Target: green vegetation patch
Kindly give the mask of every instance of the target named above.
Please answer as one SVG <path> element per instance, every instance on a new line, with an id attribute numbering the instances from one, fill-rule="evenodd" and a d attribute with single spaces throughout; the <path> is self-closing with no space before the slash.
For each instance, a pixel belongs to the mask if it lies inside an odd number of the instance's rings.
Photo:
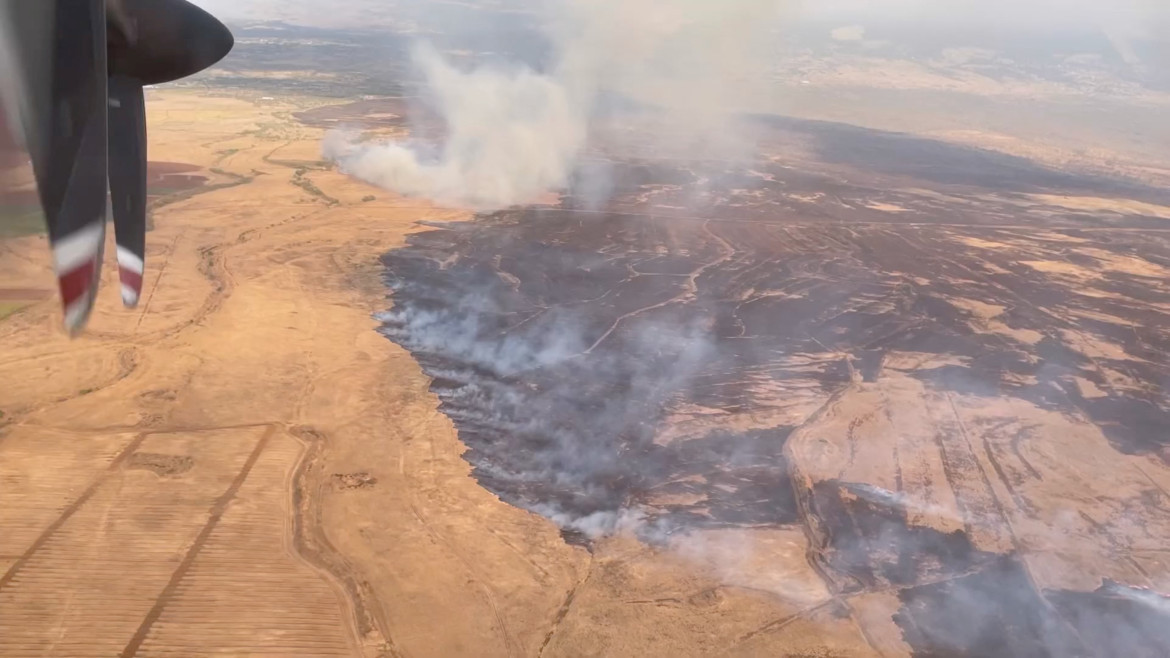
<path id="1" fill-rule="evenodd" d="M 0 205 L 0 238 L 11 238 L 44 233 L 46 229 L 42 212 L 39 205 Z"/>
<path id="2" fill-rule="evenodd" d="M 3 320 L 20 310 L 31 304 L 31 302 L 25 301 L 0 301 L 0 320 Z"/>

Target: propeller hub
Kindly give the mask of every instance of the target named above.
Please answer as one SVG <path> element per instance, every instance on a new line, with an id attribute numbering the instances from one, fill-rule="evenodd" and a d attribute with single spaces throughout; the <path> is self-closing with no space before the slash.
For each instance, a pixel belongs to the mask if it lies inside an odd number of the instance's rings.
<path id="1" fill-rule="evenodd" d="M 108 61 L 110 74 L 134 78 L 146 85 L 163 83 L 192 75 L 211 66 L 225 57 L 234 45 L 234 38 L 226 26 L 205 11 L 185 0 L 107 0 Z"/>

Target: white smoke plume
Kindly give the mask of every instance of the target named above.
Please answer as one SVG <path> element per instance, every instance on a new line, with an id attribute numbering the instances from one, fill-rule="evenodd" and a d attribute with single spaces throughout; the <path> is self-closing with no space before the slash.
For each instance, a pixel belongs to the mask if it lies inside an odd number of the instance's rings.
<path id="1" fill-rule="evenodd" d="M 408 146 L 396 143 L 369 145 L 357 148 L 342 160 L 346 172 L 372 183 L 404 194 L 480 208 L 504 206 L 532 199 L 547 190 L 563 186 L 569 178 L 570 166 L 585 141 L 585 119 L 581 104 L 562 83 L 524 68 L 506 70 L 493 67 L 467 72 L 457 70 L 429 45 L 417 47 L 414 60 L 425 77 L 431 93 L 450 131 L 437 161 L 430 161 Z M 327 155 L 336 156 L 335 148 L 326 148 Z"/>
<path id="2" fill-rule="evenodd" d="M 615 93 L 654 109 L 658 135 L 637 134 L 636 138 L 675 143 L 674 155 L 725 154 L 744 143 L 743 136 L 732 134 L 725 118 L 729 110 L 740 109 L 766 84 L 768 36 L 778 14 L 778 0 L 733 0 L 718 3 L 696 0 L 663 3 L 652 0 L 553 0 L 546 8 L 546 34 L 555 46 L 555 60 L 547 72 L 539 73 L 519 63 L 510 68 L 488 65 L 461 71 L 425 42 L 415 49 L 415 63 L 425 81 L 427 97 L 448 128 L 444 142 L 432 157 L 409 143 L 356 144 L 335 135 L 326 140 L 325 153 L 351 175 L 402 194 L 485 210 L 532 202 L 548 192 L 566 188 L 588 141 L 592 118 L 601 92 Z"/>

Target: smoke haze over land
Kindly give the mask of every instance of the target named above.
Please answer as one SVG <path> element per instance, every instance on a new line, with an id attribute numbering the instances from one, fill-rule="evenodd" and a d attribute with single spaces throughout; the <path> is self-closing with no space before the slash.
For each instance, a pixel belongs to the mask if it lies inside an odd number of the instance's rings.
<path id="1" fill-rule="evenodd" d="M 1111 25 L 1127 25 L 1154 33 L 1156 23 L 1170 18 L 1170 8 L 1158 0 L 961 0 L 946 2 L 926 0 L 804 0 L 789 2 L 791 20 L 804 21 L 831 20 L 844 24 L 861 22 L 878 23 L 898 23 L 910 27 L 983 24 L 1009 29 L 1038 30 L 1082 30 Z M 306 25 L 323 25 L 347 23 L 351 26 L 381 25 L 394 20 L 410 20 L 425 24 L 428 17 L 445 16 L 443 4 L 418 0 L 273 0 L 193 0 L 197 4 L 231 20 L 284 20 Z M 541 2 L 506 1 L 467 3 L 470 8 L 524 12 L 561 3 L 565 0 L 545 0 Z M 705 3 L 716 7 L 727 3 Z"/>
<path id="2" fill-rule="evenodd" d="M 457 67 L 425 42 L 416 48 L 414 59 L 424 79 L 424 95 L 446 126 L 447 134 L 437 153 L 428 158 L 427 148 L 402 142 L 350 145 L 334 138 L 326 144 L 326 155 L 339 161 L 347 173 L 401 193 L 479 209 L 492 209 L 535 201 L 546 192 L 566 188 L 574 171 L 602 93 L 609 92 L 649 107 L 656 113 L 656 127 L 665 131 L 655 142 L 690 155 L 723 155 L 743 150 L 747 143 L 725 121 L 726 114 L 761 86 L 770 68 L 767 45 L 781 5 L 773 0 L 738 0 L 717 5 L 696 0 L 672 3 L 567 0 L 547 5 L 545 34 L 553 45 L 554 59 L 542 73 L 518 63 L 509 67 L 492 63 L 466 69 Z M 691 139 L 666 139 L 665 135 L 689 135 Z"/>
<path id="3" fill-rule="evenodd" d="M 720 4 L 688 0 L 674 3 L 556 0 L 534 3 L 491 3 L 454 6 L 433 3 L 350 1 L 317 16 L 318 2 L 295 2 L 269 7 L 256 0 L 230 6 L 209 0 L 203 3 L 229 17 L 271 18 L 314 25 L 348 21 L 373 29 L 388 29 L 414 40 L 413 59 L 419 94 L 446 126 L 445 135 L 428 135 L 428 141 L 364 142 L 359 148 L 337 134 L 328 141 L 325 153 L 357 177 L 404 194 L 477 209 L 492 209 L 530 202 L 573 185 L 588 186 L 593 202 L 601 202 L 610 184 L 604 167 L 580 165 L 598 114 L 613 107 L 613 101 L 655 109 L 657 115 L 629 137 L 652 144 L 656 157 L 741 158 L 754 153 L 754 135 L 726 118 L 735 110 L 772 111 L 791 106 L 790 94 L 778 83 L 793 68 L 791 47 L 797 33 L 820 35 L 824 41 L 874 57 L 922 60 L 898 48 L 928 44 L 935 53 L 924 73 L 952 68 L 971 84 L 1003 86 L 1015 76 L 1027 79 L 1032 64 L 1020 61 L 1020 71 L 996 72 L 1006 61 L 994 48 L 1015 47 L 1009 57 L 1032 57 L 1041 52 L 1072 62 L 1085 47 L 1087 34 L 1131 70 L 1162 78 L 1158 64 L 1166 51 L 1156 46 L 1170 10 L 1157 3 L 1135 0 L 1121 2 L 1033 0 L 1020 3 L 931 3 L 918 0 L 799 2 L 788 0 L 737 0 Z M 1101 86 L 1098 70 L 1072 75 L 1077 85 Z M 849 77 L 811 75 L 814 83 L 857 84 Z M 874 78 L 863 71 L 845 72 L 862 82 Z M 465 34 L 468 50 L 449 34 Z M 624 145 L 611 137 L 606 148 L 619 149 Z"/>

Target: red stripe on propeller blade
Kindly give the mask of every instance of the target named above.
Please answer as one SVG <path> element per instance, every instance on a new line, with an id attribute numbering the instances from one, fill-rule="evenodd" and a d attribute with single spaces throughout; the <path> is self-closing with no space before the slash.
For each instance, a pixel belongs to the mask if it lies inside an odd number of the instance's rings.
<path id="1" fill-rule="evenodd" d="M 119 279 L 122 284 L 128 286 L 137 292 L 141 290 L 143 278 L 141 274 L 123 266 L 119 266 Z"/>
<path id="2" fill-rule="evenodd" d="M 78 267 L 58 276 L 60 290 L 64 306 L 67 308 L 87 293 L 94 283 L 95 261 L 90 259 Z"/>

